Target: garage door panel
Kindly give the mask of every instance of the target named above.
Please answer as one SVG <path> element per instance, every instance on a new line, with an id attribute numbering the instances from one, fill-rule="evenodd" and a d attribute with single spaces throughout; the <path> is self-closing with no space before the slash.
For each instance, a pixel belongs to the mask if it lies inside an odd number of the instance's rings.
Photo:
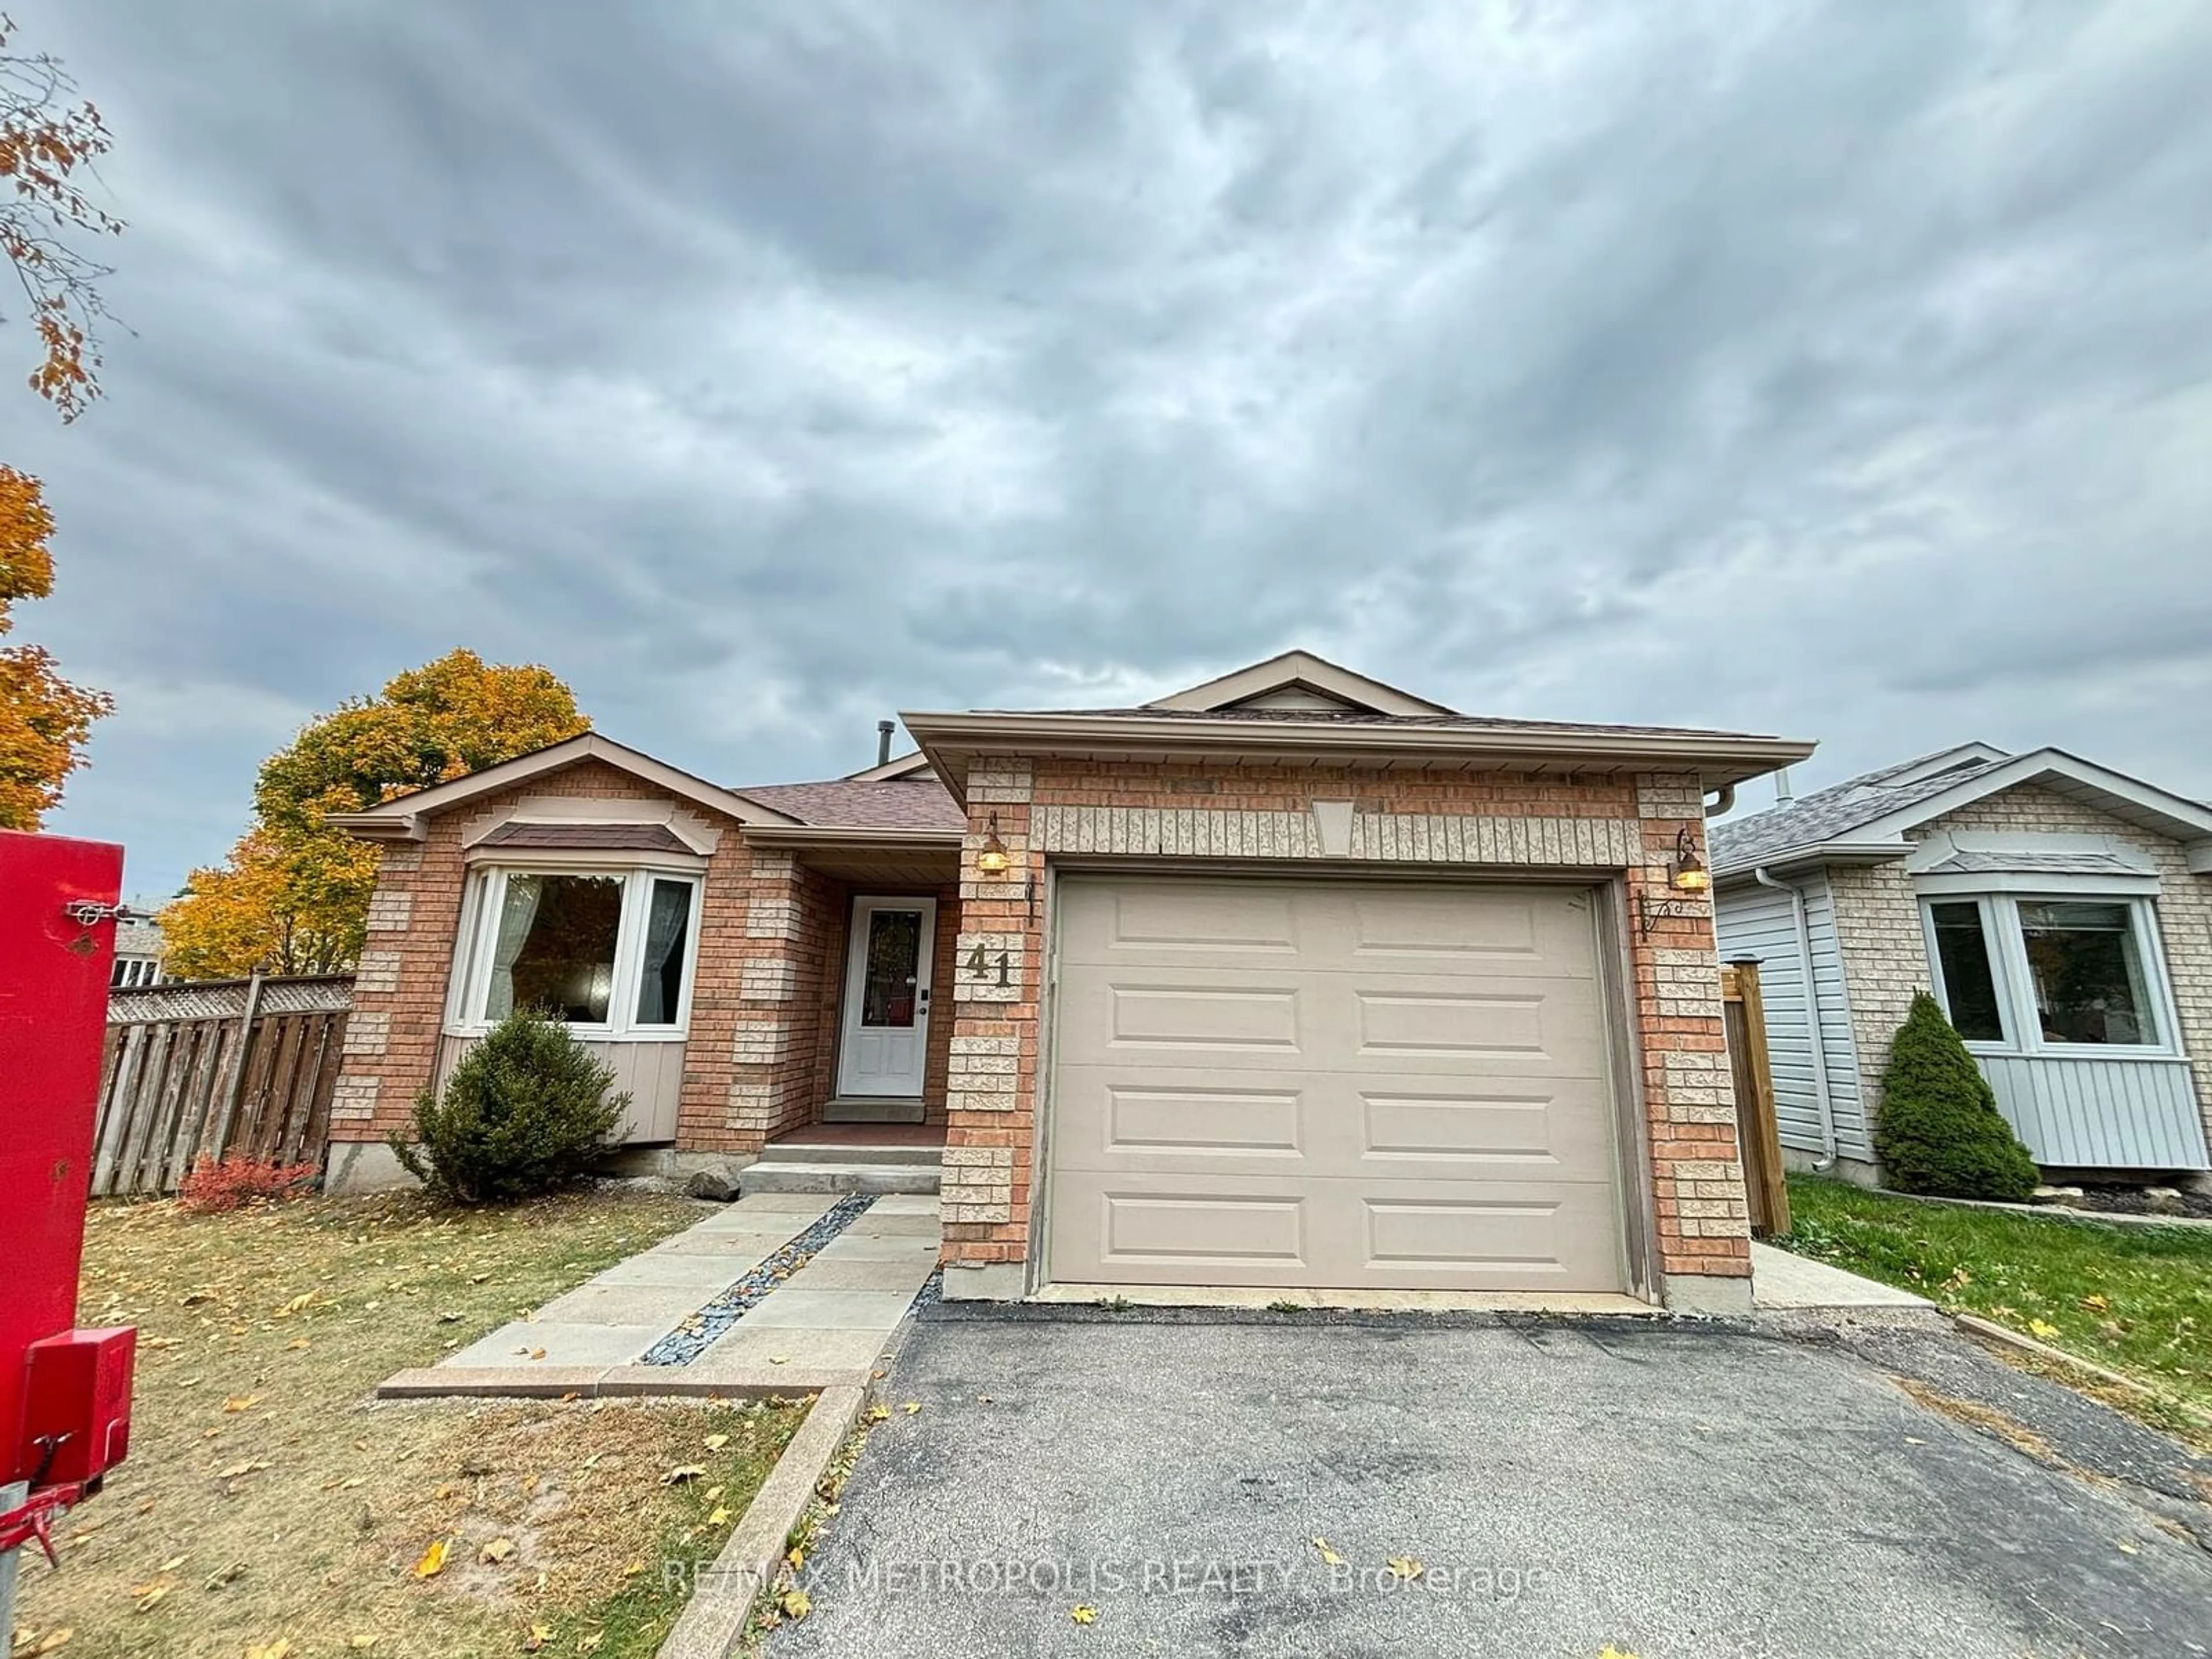
<path id="1" fill-rule="evenodd" d="M 1325 1071 L 1430 1069 L 1440 1061 L 1480 1070 L 1600 1076 L 1606 1066 L 1598 991 L 1589 982 L 1357 973 L 1332 969 L 1259 971 L 1124 964 L 1083 969 L 1060 965 L 1055 1042 L 1064 1063 L 1253 1066 Z"/>
<path id="2" fill-rule="evenodd" d="M 1062 1281 L 1383 1288 L 1617 1290 L 1623 1273 L 1608 1061 L 1589 896 L 1558 888 L 1072 878 L 1063 884 L 1053 1014 L 1054 1054 L 1045 1200 L 1049 1271 Z"/>
<path id="3" fill-rule="evenodd" d="M 1301 1092 L 1296 1089 L 1246 1089 L 1151 1085 L 1104 1081 L 1104 1108 L 1098 1119 L 1106 1132 L 1096 1149 L 1097 1168 L 1133 1167 L 1131 1159 L 1216 1156 L 1231 1159 L 1295 1158 L 1300 1154 Z M 1071 1149 L 1071 1160 L 1084 1167 L 1091 1165 L 1081 1149 Z"/>
<path id="4" fill-rule="evenodd" d="M 1402 1087 L 1363 1091 L 1359 1100 L 1360 1158 L 1378 1174 L 1419 1174 L 1413 1164 L 1449 1178 L 1526 1180 L 1532 1177 L 1607 1168 L 1613 1142 L 1601 1091 L 1590 1085 L 1547 1091 L 1530 1083 L 1519 1090 L 1472 1086 L 1464 1080 L 1437 1079 L 1419 1092 Z"/>
<path id="5" fill-rule="evenodd" d="M 1071 884 L 1060 908 L 1059 948 L 1063 963 L 1103 965 L 1133 958 L 1231 967 L 1272 958 L 1284 962 L 1296 957 L 1300 944 L 1292 890 L 1249 883 L 1128 882 L 1107 886 Z"/>
<path id="6" fill-rule="evenodd" d="M 1353 1181 L 1328 1179 L 1286 1193 L 1278 1179 L 1158 1174 L 1137 1182 L 1090 1176 L 1074 1183 L 1082 1202 L 1059 1213 L 1052 1239 L 1055 1278 L 1071 1281 L 1333 1288 L 1617 1289 L 1611 1188 L 1607 1182 L 1500 1184 L 1474 1193 L 1455 1182 L 1401 1183 L 1378 1195 Z"/>

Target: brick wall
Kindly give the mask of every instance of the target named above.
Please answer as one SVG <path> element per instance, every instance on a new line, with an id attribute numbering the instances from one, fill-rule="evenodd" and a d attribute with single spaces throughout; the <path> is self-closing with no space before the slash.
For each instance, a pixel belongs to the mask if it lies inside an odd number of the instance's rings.
<path id="1" fill-rule="evenodd" d="M 1626 872 L 1632 898 L 1674 899 L 1685 915 L 1659 921 L 1649 937 L 1631 925 L 1634 1024 L 1663 1273 L 1739 1278 L 1749 1274 L 1748 1234 L 1709 902 L 1674 896 L 1667 883 L 1678 833 L 1687 829 L 1702 856 L 1702 798 L 1695 778 L 1662 775 L 1579 783 L 1503 774 L 1421 777 L 1358 769 L 1015 760 L 980 761 L 969 778 L 947 1097 L 948 1135 L 943 1194 L 947 1262 L 982 1266 L 1026 1261 L 1032 1216 L 1043 905 L 1024 896 L 1052 854 L 1115 853 L 1246 859 L 1325 860 L 1314 801 L 1352 799 L 1350 861 L 1512 872 L 1553 868 Z M 985 881 L 974 864 L 992 818 L 1014 862 L 1006 880 Z M 965 965 L 979 945 L 989 965 L 979 974 Z M 998 984 L 1001 954 L 1010 983 Z"/>
<path id="2" fill-rule="evenodd" d="M 755 854 L 742 842 L 734 821 L 717 820 L 723 834 L 706 872 L 692 1006 L 678 1111 L 678 1146 L 690 1151 L 752 1152 L 812 1084 L 811 1066 L 793 1066 L 790 1055 L 811 1053 L 815 1028 L 782 988 L 811 974 L 821 939 L 803 926 L 808 880 L 786 854 Z M 356 984 L 356 1021 L 363 1035 L 349 1046 L 332 1103 L 331 1139 L 371 1142 L 410 1122 L 413 1097 L 435 1072 L 465 869 L 461 836 L 468 822 L 532 796 L 667 799 L 629 774 L 590 759 L 495 795 L 477 798 L 429 819 L 425 841 L 386 846 Z"/>
<path id="3" fill-rule="evenodd" d="M 1907 833 L 1914 843 L 1937 832 L 1959 830 L 2106 836 L 2146 854 L 2161 878 L 2156 908 L 2185 1049 L 2191 1055 L 2199 1109 L 2212 1135 L 2212 878 L 2191 873 L 2181 844 L 2106 814 L 2039 784 L 2026 783 L 1985 798 Z M 1871 1109 L 1879 1099 L 1879 1079 L 1887 1065 L 1890 1044 L 1915 992 L 1929 988 L 1932 981 L 1917 897 L 1900 861 L 1862 869 L 1831 868 L 1853 1029 Z"/>

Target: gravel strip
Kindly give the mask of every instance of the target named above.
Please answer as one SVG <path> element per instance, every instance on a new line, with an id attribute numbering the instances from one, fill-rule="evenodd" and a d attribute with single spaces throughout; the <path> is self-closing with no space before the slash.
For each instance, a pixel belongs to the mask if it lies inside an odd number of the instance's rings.
<path id="1" fill-rule="evenodd" d="M 826 1244 L 844 1231 L 876 1201 L 873 1194 L 851 1194 L 838 1200 L 823 1215 L 738 1279 L 646 1352 L 638 1363 L 646 1365 L 684 1365 L 692 1363 L 710 1343 L 727 1331 L 749 1310 L 789 1279 Z"/>

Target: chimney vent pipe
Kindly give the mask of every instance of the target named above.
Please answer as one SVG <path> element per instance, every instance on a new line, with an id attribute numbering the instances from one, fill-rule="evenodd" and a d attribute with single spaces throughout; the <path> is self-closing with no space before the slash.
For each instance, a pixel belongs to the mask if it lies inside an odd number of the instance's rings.
<path id="1" fill-rule="evenodd" d="M 890 758 L 896 723 L 890 720 L 881 720 L 877 723 L 878 740 L 877 763 L 878 766 L 887 763 Z"/>

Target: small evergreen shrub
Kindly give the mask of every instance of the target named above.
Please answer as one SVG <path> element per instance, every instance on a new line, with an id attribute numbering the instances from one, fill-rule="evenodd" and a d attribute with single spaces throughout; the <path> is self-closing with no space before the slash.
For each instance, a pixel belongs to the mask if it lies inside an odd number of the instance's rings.
<path id="1" fill-rule="evenodd" d="M 301 1194 L 319 1173 L 314 1163 L 290 1164 L 234 1154 L 218 1162 L 204 1155 L 179 1183 L 179 1202 L 183 1208 L 198 1213 L 227 1213 L 248 1204 L 276 1202 Z"/>
<path id="2" fill-rule="evenodd" d="M 604 1155 L 631 1098 L 628 1093 L 607 1096 L 615 1073 L 575 1040 L 563 1024 L 529 1010 L 509 1016 L 471 1048 L 455 1066 L 441 1092 L 423 1089 L 414 1108 L 414 1141 L 397 1131 L 386 1138 L 401 1164 L 438 1198 L 464 1205 L 518 1199 L 550 1191 L 581 1178 Z"/>
<path id="3" fill-rule="evenodd" d="M 1933 997 L 1921 992 L 1895 1038 L 1885 1077 L 1874 1141 L 1888 1184 L 1905 1193 L 2019 1202 L 2030 1197 L 2039 1179 L 2036 1165 L 1996 1107 L 1992 1091 Z"/>

